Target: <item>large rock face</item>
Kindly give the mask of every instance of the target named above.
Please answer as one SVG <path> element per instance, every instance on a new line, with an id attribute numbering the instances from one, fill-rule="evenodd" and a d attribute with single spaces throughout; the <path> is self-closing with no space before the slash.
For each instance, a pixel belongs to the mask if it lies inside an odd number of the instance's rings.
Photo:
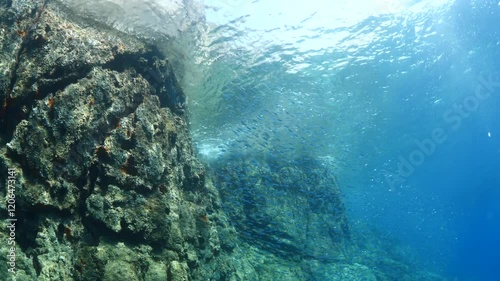
<path id="1" fill-rule="evenodd" d="M 16 203 L 17 280 L 208 280 L 214 273 L 230 275 L 231 265 L 220 266 L 221 245 L 218 228 L 227 236 L 236 236 L 227 226 L 217 204 L 218 194 L 205 179 L 205 169 L 194 157 L 185 114 L 185 97 L 177 82 L 169 64 L 157 50 L 133 38 L 96 24 L 86 23 L 56 4 L 44 1 L 14 1 L 0 4 L 1 31 L 0 38 L 0 98 L 2 102 L 0 139 L 2 144 L 0 165 L 2 171 L 1 192 L 4 199 L 6 188 L 6 172 L 9 167 L 17 172 Z M 9 280 L 6 264 L 3 260 L 0 266 L 0 280 Z M 4 219 L 7 212 L 3 203 L 0 216 Z M 7 233 L 2 231 L 2 242 Z"/>
<path id="2" fill-rule="evenodd" d="M 324 261 L 341 261 L 346 259 L 346 247 L 349 242 L 350 233 L 345 210 L 335 178 L 327 168 L 323 167 L 315 160 L 302 159 L 299 161 L 287 162 L 274 159 L 257 160 L 248 157 L 244 159 L 225 159 L 222 165 L 216 168 L 217 182 L 227 211 L 243 239 L 279 256 L 299 260 L 314 259 Z"/>

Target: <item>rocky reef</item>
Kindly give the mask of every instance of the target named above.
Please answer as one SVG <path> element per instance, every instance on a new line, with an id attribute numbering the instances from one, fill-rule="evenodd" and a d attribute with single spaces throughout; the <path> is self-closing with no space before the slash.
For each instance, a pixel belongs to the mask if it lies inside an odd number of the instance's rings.
<path id="1" fill-rule="evenodd" d="M 325 261 L 338 261 L 345 260 L 346 248 L 350 240 L 350 232 L 345 210 L 335 178 L 329 170 L 313 160 L 303 159 L 299 162 L 285 163 L 268 158 L 264 161 L 258 161 L 254 159 L 236 160 L 226 159 L 216 172 L 218 186 L 227 212 L 243 240 L 256 245 L 283 258 L 293 258 L 297 260 L 310 259 Z"/>
<path id="2" fill-rule="evenodd" d="M 9 270 L 9 211 L 6 204 L 0 204 L 0 217 L 3 226 L 0 235 L 0 280 L 162 280 L 175 281 L 198 280 L 441 280 L 418 277 L 405 265 L 382 255 L 357 254 L 360 248 L 354 242 L 338 188 L 332 175 L 314 163 L 278 165 L 246 159 L 234 159 L 209 171 L 197 160 L 189 133 L 185 97 L 169 62 L 157 47 L 73 12 L 56 1 L 19 0 L 0 2 L 0 192 L 1 198 L 9 198 L 8 171 L 12 171 L 15 203 L 15 276 Z"/>
<path id="3" fill-rule="evenodd" d="M 124 34 L 78 17 L 55 2 L 41 1 L 14 1 L 1 4 L 0 64 L 1 140 L 2 198 L 5 198 L 7 169 L 13 169 L 16 174 L 16 280 L 209 280 L 216 270 L 222 276 L 230 267 L 219 266 L 221 246 L 218 229 L 234 236 L 220 212 L 220 204 L 216 190 L 205 179 L 205 170 L 193 154 L 185 112 L 185 97 L 177 82 L 169 63 L 155 48 Z M 0 280 L 10 280 L 6 262 L 2 261 L 0 268 Z M 6 206 L 2 203 L 1 218 L 6 219 Z M 2 259 L 6 257 L 7 248 L 2 246 Z M 6 241 L 7 232 L 2 232 L 2 241 Z"/>
<path id="4" fill-rule="evenodd" d="M 418 269 L 416 265 L 396 241 L 392 241 L 366 226 L 353 225 L 349 223 L 339 187 L 331 169 L 315 159 L 303 158 L 284 162 L 282 158 L 273 158 L 269 152 L 267 157 L 254 157 L 247 155 L 240 157 L 228 157 L 213 165 L 210 170 L 214 177 L 227 215 L 237 231 L 241 247 L 242 261 L 250 261 L 256 272 L 247 275 L 252 277 L 244 280 L 351 280 L 368 281 L 411 280 L 432 281 L 445 280 L 440 277 Z"/>

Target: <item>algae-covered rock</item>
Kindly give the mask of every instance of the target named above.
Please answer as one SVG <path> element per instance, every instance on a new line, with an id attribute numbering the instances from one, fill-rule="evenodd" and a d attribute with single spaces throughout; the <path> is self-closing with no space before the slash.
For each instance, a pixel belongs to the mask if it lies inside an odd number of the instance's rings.
<path id="1" fill-rule="evenodd" d="M 377 281 L 379 280 L 370 268 L 364 265 L 356 263 L 349 264 L 343 263 L 323 263 L 315 261 L 311 261 L 308 263 L 311 271 L 317 280 L 323 280 L 342 281 L 346 280 L 359 281 Z"/>
<path id="2" fill-rule="evenodd" d="M 226 202 L 227 212 L 231 215 L 236 227 L 248 243 L 257 244 L 266 250 L 285 257 L 306 258 L 315 258 L 325 260 L 345 260 L 344 244 L 348 243 L 350 234 L 344 206 L 341 200 L 340 191 L 333 176 L 329 171 L 313 161 L 303 160 L 309 162 L 302 165 L 288 164 L 284 165 L 273 163 L 269 161 L 261 162 L 250 159 L 241 159 L 227 162 L 216 168 L 217 182 L 221 189 L 222 199 Z"/>
<path id="3" fill-rule="evenodd" d="M 187 127 L 185 95 L 178 84 L 170 64 L 155 47 L 89 19 L 82 18 L 56 1 L 4 1 L 0 5 L 0 99 L 2 103 L 0 110 L 0 166 L 4 172 L 9 168 L 16 172 L 17 264 L 18 280 L 132 280 L 209 280 L 216 270 L 230 276 L 235 270 L 228 259 L 222 257 L 222 251 L 229 248 L 218 238 L 220 229 L 229 240 L 237 239 L 222 211 L 216 188 L 205 181 L 205 169 L 196 159 Z M 2 172 L 0 187 L 2 198 L 6 195 L 6 174 Z M 0 280 L 8 280 L 13 276 L 2 269 Z M 7 212 L 3 204 L 0 208 L 2 219 Z M 2 267 L 7 256 L 1 255 Z M 5 245 L 0 245 L 0 251 L 5 252 Z M 6 228 L 2 228 L 2 235 L 6 235 Z"/>
<path id="4" fill-rule="evenodd" d="M 173 261 L 169 264 L 168 273 L 168 280 L 177 281 L 187 281 L 189 280 L 188 275 L 188 267 L 186 263 L 182 263 L 177 261 Z"/>
<path id="5" fill-rule="evenodd" d="M 167 280 L 167 268 L 165 264 L 157 262 L 158 263 L 152 263 L 149 267 L 144 279 L 146 281 L 162 281 Z"/>
<path id="6" fill-rule="evenodd" d="M 105 269 L 103 280 L 107 281 L 118 280 L 123 280 L 138 281 L 139 279 L 133 269 L 133 265 L 129 263 L 122 261 L 118 260 L 120 261 L 111 261 L 106 264 Z"/>

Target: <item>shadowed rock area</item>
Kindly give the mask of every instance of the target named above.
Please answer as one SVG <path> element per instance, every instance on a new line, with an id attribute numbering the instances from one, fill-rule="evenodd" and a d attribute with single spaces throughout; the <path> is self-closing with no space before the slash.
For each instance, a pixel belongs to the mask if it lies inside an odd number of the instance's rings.
<path id="1" fill-rule="evenodd" d="M 325 261 L 338 261 L 345 260 L 345 247 L 349 242 L 350 232 L 343 203 L 335 178 L 327 168 L 322 167 L 317 161 L 304 159 L 299 162 L 291 162 L 287 163 L 278 159 L 268 159 L 264 161 L 235 159 L 226 159 L 222 167 L 217 170 L 217 181 L 226 210 L 231 217 L 242 238 L 249 243 L 256 243 L 262 248 L 279 256 L 298 259 L 315 259 Z"/>
<path id="2" fill-rule="evenodd" d="M 352 234 L 334 177 L 315 163 L 278 164 L 267 161 L 256 162 L 248 159 L 234 159 L 213 170 L 210 177 L 195 156 L 187 125 L 186 98 L 164 54 L 154 46 L 88 18 L 82 18 L 56 1 L 0 1 L 0 195 L 7 199 L 7 169 L 15 170 L 16 278 L 8 272 L 7 255 L 9 251 L 7 222 L 8 212 L 5 203 L 0 208 L 2 227 L 0 234 L 0 280 L 159 280 L 176 281 L 199 280 L 441 280 L 412 270 L 395 256 Z"/>

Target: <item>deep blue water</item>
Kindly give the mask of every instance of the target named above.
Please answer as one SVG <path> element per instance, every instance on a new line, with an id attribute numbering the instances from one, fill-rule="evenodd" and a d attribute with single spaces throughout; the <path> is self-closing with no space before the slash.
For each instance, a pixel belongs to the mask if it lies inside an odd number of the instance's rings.
<path id="1" fill-rule="evenodd" d="M 293 6 L 281 1 L 208 1 L 204 13 L 204 26 L 193 28 L 191 35 L 196 43 L 185 67 L 187 73 L 183 82 L 190 100 L 192 128 L 199 152 L 207 163 L 215 162 L 224 153 L 272 154 L 285 162 L 302 157 L 321 159 L 335 171 L 344 194 L 351 222 L 369 222 L 414 250 L 425 266 L 446 276 L 451 280 L 500 280 L 500 7 L 498 1 L 379 1 L 375 7 L 371 1 L 297 1 Z"/>

